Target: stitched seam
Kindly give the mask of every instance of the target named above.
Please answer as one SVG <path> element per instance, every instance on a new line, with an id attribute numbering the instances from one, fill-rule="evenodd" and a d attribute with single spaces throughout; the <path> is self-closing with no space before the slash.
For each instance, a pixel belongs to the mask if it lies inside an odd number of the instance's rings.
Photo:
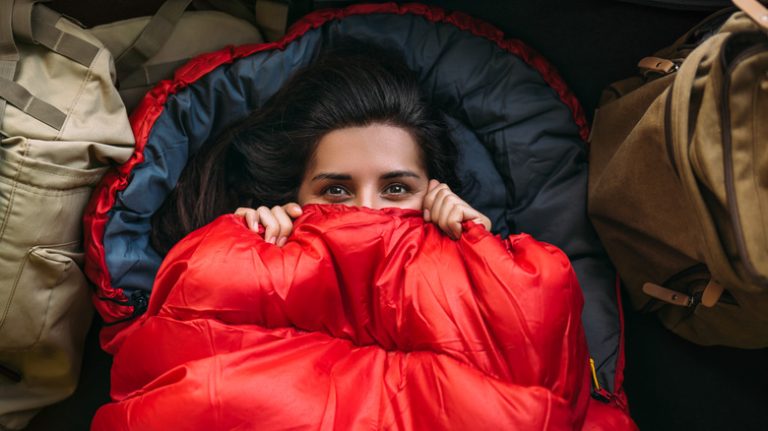
<path id="1" fill-rule="evenodd" d="M 26 253 L 23 261 L 18 270 L 5 308 L 0 322 L 0 332 L 1 332 L 7 320 L 7 315 L 24 269 L 29 261 L 29 257 L 33 251 L 41 249 L 51 249 L 62 248 L 74 245 L 79 244 L 80 240 L 76 240 L 58 244 L 33 246 Z M 50 306 L 53 299 L 53 289 L 60 285 L 63 279 L 64 275 L 72 264 L 70 261 L 66 266 L 65 270 L 60 273 L 58 279 L 49 287 L 50 293 L 45 308 L 44 314 L 45 318 L 40 325 L 40 329 L 32 342 L 28 345 L 22 347 L 7 349 L 3 350 L 17 352 L 30 350 L 39 342 L 50 316 L 49 315 Z M 50 259 L 42 258 L 47 261 Z"/>
<path id="2" fill-rule="evenodd" d="M 99 179 L 102 175 L 102 173 L 96 173 L 85 171 L 68 173 L 64 172 L 57 172 L 57 169 L 54 167 L 48 167 L 44 165 L 38 165 L 28 167 L 33 170 L 56 176 L 68 178 L 88 178 Z M 97 170 L 103 170 L 107 167 L 101 167 L 97 168 L 91 168 Z M 74 170 L 77 168 L 69 168 L 65 166 L 63 167 L 67 169 Z M 86 150 L 81 152 L 88 152 Z M 34 160 L 33 158 L 28 158 Z"/>
<path id="3" fill-rule="evenodd" d="M 11 191 L 8 200 L 8 206 L 2 220 L 2 225 L 0 225 L 0 242 L 1 244 L 4 236 L 5 230 L 7 226 L 10 215 L 11 209 L 13 205 L 15 194 L 18 183 L 18 179 L 24 166 L 25 159 L 23 157 L 18 164 L 18 168 L 15 176 L 10 184 L 11 186 Z M 23 156 L 27 157 L 26 156 L 29 150 L 29 146 L 27 142 L 24 149 Z"/>
<path id="4" fill-rule="evenodd" d="M 66 112 L 65 120 L 58 132 L 55 140 L 61 140 L 62 135 L 72 117 L 72 113 L 79 102 L 80 98 L 85 94 L 85 89 L 93 74 L 93 68 L 97 61 L 98 57 L 103 56 L 106 49 L 102 48 L 86 70 L 85 77 L 81 80 L 81 84 L 77 93 L 69 107 L 67 114 Z"/>
<path id="5" fill-rule="evenodd" d="M 71 189 L 58 189 L 46 187 L 42 187 L 11 181 L 4 180 L 3 177 L 0 177 L 0 183 L 12 186 L 14 189 L 11 194 L 15 194 L 15 189 L 21 190 L 40 196 L 71 196 L 86 193 L 90 193 L 95 185 L 78 186 Z M 0 235 L 0 240 L 3 238 Z"/>
<path id="6" fill-rule="evenodd" d="M 0 316 L 0 331 L 1 333 L 7 320 L 7 316 L 14 296 L 19 283 L 20 278 L 24 268 L 29 260 L 29 250 L 25 255 L 22 263 L 18 269 L 8 296 L 5 306 L 3 310 L 2 316 Z"/>

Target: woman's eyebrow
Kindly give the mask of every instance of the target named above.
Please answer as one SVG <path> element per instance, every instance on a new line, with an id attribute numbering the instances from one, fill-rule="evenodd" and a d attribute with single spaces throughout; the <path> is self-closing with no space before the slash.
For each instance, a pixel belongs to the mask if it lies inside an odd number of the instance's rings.
<path id="1" fill-rule="evenodd" d="M 388 172 L 380 176 L 380 179 L 389 179 L 405 177 L 422 178 L 418 174 L 412 171 L 406 170 L 400 170 Z"/>
<path id="2" fill-rule="evenodd" d="M 344 181 L 345 180 L 351 180 L 351 175 L 347 174 L 337 173 L 322 173 L 313 177 L 311 181 L 326 180 L 324 179 Z"/>

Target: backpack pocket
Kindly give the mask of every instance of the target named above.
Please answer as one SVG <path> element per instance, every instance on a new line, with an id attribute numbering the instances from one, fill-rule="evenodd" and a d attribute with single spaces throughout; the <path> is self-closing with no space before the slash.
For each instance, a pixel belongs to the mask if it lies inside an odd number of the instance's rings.
<path id="1" fill-rule="evenodd" d="M 82 213 L 96 182 L 101 176 L 106 168 L 74 168 L 66 165 L 82 166 L 86 163 L 61 159 L 63 151 L 55 157 L 44 158 L 36 141 L 19 138 L 11 138 L 2 141 L 0 148 L 0 352 L 28 349 L 45 340 L 60 343 L 78 333 L 85 334 L 91 317 L 87 282 L 82 272 Z M 57 142 L 62 150 L 66 150 L 68 142 Z"/>
<path id="2" fill-rule="evenodd" d="M 86 280 L 80 268 L 83 257 L 80 240 L 68 243 L 48 246 L 37 246 L 30 248 L 18 266 L 16 276 L 0 290 L 0 350 L 18 350 L 32 348 L 40 341 L 44 334 L 66 319 L 68 326 L 82 327 L 90 324 L 89 300 Z M 78 309 L 84 310 L 76 314 L 71 312 Z"/>

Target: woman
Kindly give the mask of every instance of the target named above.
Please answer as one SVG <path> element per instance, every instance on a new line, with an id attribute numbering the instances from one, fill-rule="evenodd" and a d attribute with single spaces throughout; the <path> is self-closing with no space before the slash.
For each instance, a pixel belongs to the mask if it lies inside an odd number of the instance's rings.
<path id="1" fill-rule="evenodd" d="M 177 239 L 200 226 L 170 251 L 158 271 L 148 309 L 115 346 L 111 386 L 112 402 L 99 409 L 92 424 L 93 430 L 171 429 L 581 429 L 589 402 L 588 352 L 581 322 L 582 295 L 566 254 L 525 234 L 504 239 L 489 234 L 490 221 L 455 195 L 457 150 L 447 139 L 444 126 L 420 93 L 417 81 L 401 61 L 374 50 L 347 49 L 328 53 L 291 79 L 265 106 L 193 159 L 168 205 L 155 220 L 154 239 L 157 248 L 167 251 Z M 235 215 L 217 216 L 233 211 L 246 217 L 248 227 Z M 264 239 L 252 232 L 264 226 Z"/>
<path id="2" fill-rule="evenodd" d="M 153 246 L 164 254 L 186 234 L 210 222 L 218 216 L 232 211 L 244 216 L 250 229 L 256 231 L 263 225 L 266 241 L 283 246 L 292 230 L 292 220 L 302 214 L 301 206 L 310 203 L 342 204 L 376 209 L 391 207 L 423 210 L 425 220 L 435 223 L 454 240 L 461 235 L 461 222 L 472 221 L 490 230 L 490 220 L 454 194 L 460 185 L 455 172 L 457 149 L 447 136 L 446 126 L 420 90 L 416 75 L 396 55 L 371 46 L 349 42 L 345 47 L 328 51 L 312 64 L 292 77 L 266 104 L 193 158 L 180 179 L 177 187 L 153 220 Z"/>

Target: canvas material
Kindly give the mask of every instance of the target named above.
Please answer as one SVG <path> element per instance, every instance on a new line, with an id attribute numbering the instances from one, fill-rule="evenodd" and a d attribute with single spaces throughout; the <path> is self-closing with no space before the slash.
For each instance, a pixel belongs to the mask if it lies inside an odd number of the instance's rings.
<path id="1" fill-rule="evenodd" d="M 234 46 L 264 42 L 259 29 L 247 21 L 219 11 L 205 10 L 207 11 L 186 11 L 174 27 L 173 31 L 157 53 L 148 60 L 142 69 L 134 72 L 139 75 L 120 77 L 118 84 L 121 96 L 128 111 L 132 110 L 152 87 L 162 79 L 170 79 L 173 75 L 173 70 L 199 54 L 217 50 L 230 45 Z M 92 27 L 89 31 L 106 45 L 116 59 L 129 48 L 149 22 L 152 17 L 140 17 Z"/>
<path id="2" fill-rule="evenodd" d="M 61 400 L 74 391 L 79 375 L 83 343 L 93 315 L 89 286 L 82 272 L 82 213 L 94 186 L 109 166 L 127 161 L 132 152 L 134 141 L 125 109 L 114 86 L 113 59 L 97 40 L 66 19 L 59 19 L 56 28 L 101 48 L 88 68 L 42 46 L 16 41 L 20 55 L 14 81 L 66 114 L 66 119 L 60 130 L 43 123 L 9 104 L 6 109 L 2 130 L 6 136 L 0 143 L 0 301 L 0 365 L 19 374 L 20 382 L 0 376 L 0 428 L 19 429 L 24 427 L 38 409 Z"/>
<path id="3" fill-rule="evenodd" d="M 596 114 L 593 128 L 590 167 L 589 212 L 594 224 L 624 282 L 634 306 L 640 309 L 655 309 L 665 326 L 692 342 L 751 348 L 768 346 L 768 227 L 768 152 L 764 144 L 768 138 L 764 122 L 768 101 L 768 39 L 746 15 L 737 12 L 715 33 L 690 49 L 683 43 L 691 32 L 662 54 L 685 56 L 679 71 L 653 80 L 633 78 L 613 86 Z M 700 295 L 711 277 L 727 289 L 715 306 L 684 307 L 655 302 L 641 290 L 644 283 L 651 282 L 694 296 Z M 732 169 L 732 180 L 725 172 Z"/>

